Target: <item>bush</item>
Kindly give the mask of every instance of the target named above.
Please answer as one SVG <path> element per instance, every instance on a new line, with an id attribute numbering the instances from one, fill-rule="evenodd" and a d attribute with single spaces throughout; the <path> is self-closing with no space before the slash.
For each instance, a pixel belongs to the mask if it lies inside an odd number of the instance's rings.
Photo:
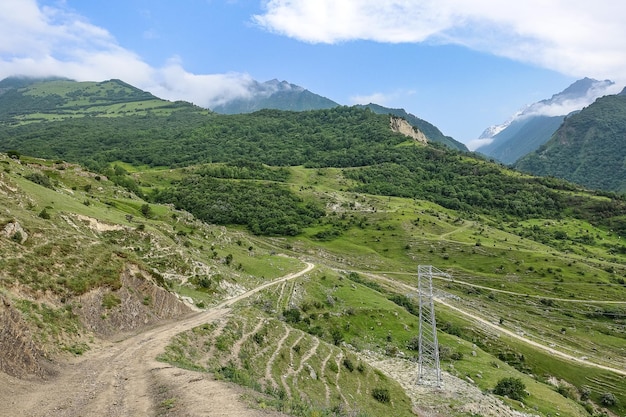
<path id="1" fill-rule="evenodd" d="M 590 398 L 591 394 L 591 389 L 587 386 L 583 386 L 579 389 L 580 397 L 581 401 L 586 401 Z"/>
<path id="2" fill-rule="evenodd" d="M 617 404 L 617 399 L 614 394 L 610 392 L 607 392 L 603 394 L 602 393 L 601 400 L 602 405 L 607 406 L 613 406 Z"/>
<path id="3" fill-rule="evenodd" d="M 373 398 L 382 403 L 390 403 L 390 394 L 388 389 L 384 388 L 375 388 L 372 390 L 372 394 Z"/>
<path id="4" fill-rule="evenodd" d="M 112 293 L 108 293 L 103 296 L 102 302 L 102 306 L 107 309 L 110 309 L 117 306 L 121 304 L 121 300 L 119 297 Z"/>
<path id="5" fill-rule="evenodd" d="M 296 324 L 300 322 L 301 320 L 301 313 L 299 309 L 294 307 L 292 307 L 292 308 L 284 310 L 283 313 L 283 318 L 284 316 L 286 322 Z"/>
<path id="6" fill-rule="evenodd" d="M 152 216 L 152 209 L 149 204 L 143 204 L 140 209 L 140 210 L 142 214 L 145 218 L 151 218 Z"/>
<path id="7" fill-rule="evenodd" d="M 33 173 L 25 175 L 25 178 L 35 183 L 48 188 L 53 188 L 52 182 L 51 182 L 50 178 L 45 175 L 38 173 Z"/>
<path id="8" fill-rule="evenodd" d="M 523 400 L 526 394 L 526 389 L 525 385 L 520 378 L 508 377 L 499 380 L 494 389 L 494 394 L 502 396 L 506 396 L 509 398 L 520 401 L 524 401 Z"/>
<path id="9" fill-rule="evenodd" d="M 415 336 L 407 342 L 407 349 L 414 351 L 418 351 L 419 349 L 419 337 Z"/>
<path id="10" fill-rule="evenodd" d="M 333 328 L 332 330 L 331 328 L 330 334 L 334 344 L 337 346 L 341 344 L 342 341 L 343 343 L 344 337 L 341 331 L 337 328 Z"/>
<path id="11" fill-rule="evenodd" d="M 348 358 L 344 358 L 343 363 L 344 366 L 348 371 L 353 372 L 354 368 L 353 362 Z"/>

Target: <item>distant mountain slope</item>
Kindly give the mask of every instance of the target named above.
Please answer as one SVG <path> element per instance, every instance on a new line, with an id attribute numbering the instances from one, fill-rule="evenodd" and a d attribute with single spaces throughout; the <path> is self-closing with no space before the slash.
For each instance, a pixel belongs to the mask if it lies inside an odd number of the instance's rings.
<path id="1" fill-rule="evenodd" d="M 17 77 L 12 77 L 0 81 L 0 126 L 18 126 L 42 121 L 69 122 L 68 126 L 54 126 L 30 128 L 33 135 L 35 130 L 57 129 L 59 135 L 67 131 L 76 131 L 74 137 L 82 136 L 98 125 L 101 132 L 115 130 L 111 137 L 102 138 L 97 148 L 105 141 L 118 141 L 127 134 L 134 135 L 141 131 L 146 140 L 157 142 L 165 137 L 171 137 L 172 132 L 177 131 L 178 138 L 187 135 L 196 127 L 210 121 L 204 117 L 212 112 L 184 101 L 172 102 L 160 99 L 120 80 L 110 80 L 102 82 L 80 82 L 57 78 L 41 79 Z M 258 85 L 258 100 L 239 103 L 249 110 L 261 106 L 280 107 L 290 110 L 330 110 L 341 106 L 334 102 L 293 84 L 273 80 Z M 442 134 L 440 130 L 431 124 L 401 109 L 393 109 L 371 104 L 367 106 L 376 114 L 393 114 L 403 118 L 422 131 L 431 142 L 438 142 L 457 150 L 468 151 L 464 145 Z M 40 150 L 22 148 L 16 144 L 20 132 L 0 132 L 0 138 L 6 134 L 5 146 L 12 142 L 12 149 L 20 149 L 28 153 L 49 156 L 53 154 L 41 150 L 50 148 L 48 144 L 40 144 Z M 121 121 L 112 125 L 108 120 L 112 117 L 133 116 L 148 117 L 155 116 L 172 116 L 176 113 L 176 121 L 157 118 L 146 120 Z M 292 117 L 268 112 L 263 117 L 270 115 L 276 119 Z M 64 146 L 64 152 L 72 152 L 74 145 Z M 86 118 L 94 120 L 73 123 L 72 120 Z M 259 129 L 256 134 L 264 137 L 268 133 Z M 281 136 L 289 133 L 276 131 L 274 135 Z M 219 125 L 226 120 L 214 120 Z M 231 111 L 237 106 L 233 102 Z M 107 119 L 102 121 L 95 120 L 101 118 Z M 227 118 L 235 115 L 223 115 Z"/>
<path id="2" fill-rule="evenodd" d="M 608 80 L 600 81 L 588 78 L 584 78 L 575 82 L 563 91 L 554 95 L 549 99 L 543 100 L 528 106 L 514 115 L 505 124 L 488 127 L 479 138 L 491 142 L 476 149 L 476 151 L 510 165 L 524 155 L 535 150 L 548 141 L 561 124 L 566 115 L 570 114 L 592 103 L 595 99 L 608 93 L 614 83 Z"/>
<path id="3" fill-rule="evenodd" d="M 550 140 L 536 151 L 520 159 L 516 164 L 516 168 L 538 175 L 560 177 L 589 187 L 622 192 L 626 190 L 626 148 L 624 144 L 626 137 L 626 89 L 619 94 L 600 98 L 577 114 L 568 117 Z"/>
<path id="4" fill-rule="evenodd" d="M 249 113 L 264 109 L 271 109 L 297 111 L 315 110 L 332 108 L 340 105 L 329 99 L 313 93 L 302 87 L 287 82 L 274 79 L 263 83 L 255 82 L 250 90 L 250 96 L 246 98 L 235 99 L 222 105 L 215 106 L 212 110 L 218 113 L 225 114 L 234 114 Z"/>
<path id="5" fill-rule="evenodd" d="M 35 78 L 12 77 L 0 81 L 0 122 L 19 124 L 45 120 L 55 121 L 87 116 L 94 117 L 115 117 L 129 115 L 144 115 L 150 113 L 170 114 L 174 109 L 185 108 L 207 112 L 187 102 L 172 102 L 160 99 L 150 93 L 137 88 L 120 80 L 111 80 L 100 82 L 77 82 L 72 80 L 56 78 L 39 79 Z"/>
<path id="6" fill-rule="evenodd" d="M 429 140 L 433 142 L 441 143 L 451 148 L 463 151 L 468 151 L 467 147 L 463 144 L 448 136 L 445 136 L 437 127 L 426 121 L 415 116 L 415 115 L 408 113 L 403 109 L 390 108 L 371 103 L 366 105 L 358 105 L 355 107 L 368 108 L 378 114 L 390 114 L 405 119 L 408 123 L 422 131 Z"/>
<path id="7" fill-rule="evenodd" d="M 505 164 L 512 164 L 522 156 L 537 149 L 547 141 L 558 128 L 564 120 L 565 116 L 537 116 L 526 119 L 513 121 L 503 130 L 494 137 L 494 141 L 490 144 L 483 147 L 478 148 L 477 151 L 493 158 Z"/>
<path id="8" fill-rule="evenodd" d="M 264 109 L 270 109 L 294 111 L 302 111 L 328 109 L 341 105 L 324 97 L 311 92 L 304 88 L 287 82 L 274 79 L 263 83 L 255 82 L 249 98 L 242 98 L 233 100 L 221 105 L 216 106 L 211 110 L 223 114 L 239 114 L 250 113 Z M 407 112 L 403 109 L 393 109 L 370 103 L 370 104 L 356 106 L 362 108 L 368 107 L 377 114 L 391 114 L 403 118 L 423 132 L 430 141 L 440 143 L 455 149 L 464 151 L 468 150 L 465 145 L 444 134 L 435 126 Z"/>

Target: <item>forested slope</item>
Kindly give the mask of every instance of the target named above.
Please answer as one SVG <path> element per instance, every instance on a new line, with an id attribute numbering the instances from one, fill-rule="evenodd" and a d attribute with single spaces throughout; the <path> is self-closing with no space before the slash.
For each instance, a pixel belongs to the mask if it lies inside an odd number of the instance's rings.
<path id="1" fill-rule="evenodd" d="M 568 117 L 554 135 L 551 140 L 534 152 L 519 160 L 515 165 L 518 169 L 538 175 L 562 178 L 592 188 L 624 192 L 626 188 L 626 169 L 624 162 L 626 151 L 624 144 L 626 137 L 626 94 L 602 97 L 579 113 Z"/>

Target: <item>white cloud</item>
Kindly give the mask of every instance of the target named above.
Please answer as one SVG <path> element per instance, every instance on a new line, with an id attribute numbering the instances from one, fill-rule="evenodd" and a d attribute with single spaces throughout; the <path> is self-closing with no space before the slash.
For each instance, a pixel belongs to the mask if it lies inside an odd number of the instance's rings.
<path id="1" fill-rule="evenodd" d="M 107 30 L 87 22 L 84 18 L 60 7 L 39 7 L 35 0 L 1 0 L 0 6 L 0 79 L 15 75 L 40 77 L 47 76 L 61 76 L 81 81 L 98 81 L 114 78 L 118 78 L 161 97 L 172 100 L 186 100 L 202 106 L 210 107 L 238 97 L 245 97 L 249 94 L 248 89 L 252 81 L 250 75 L 237 73 L 202 75 L 193 74 L 184 70 L 181 63 L 174 59 L 161 68 L 153 68 L 133 52 L 121 47 Z"/>
<path id="2" fill-rule="evenodd" d="M 183 98 L 187 101 L 209 108 L 226 103 L 234 98 L 244 98 L 250 96 L 250 88 L 255 81 L 249 75 L 237 73 L 198 75 L 186 72 L 178 60 L 173 59 L 164 67 L 157 71 L 156 84 L 144 87 L 159 97 L 171 100 L 177 100 Z"/>
<path id="3" fill-rule="evenodd" d="M 482 146 L 488 145 L 488 144 L 492 143 L 494 139 L 492 138 L 489 138 L 485 139 L 477 139 L 471 140 L 465 144 L 470 151 L 474 151 Z"/>
<path id="4" fill-rule="evenodd" d="M 549 100 L 543 100 L 527 107 L 517 114 L 513 119 L 521 119 L 532 116 L 562 116 L 581 109 L 591 104 L 598 98 L 605 95 L 616 94 L 620 92 L 622 88 L 620 85 L 601 82 L 597 82 L 582 96 L 556 96 Z"/>
<path id="5" fill-rule="evenodd" d="M 268 0 L 265 5 L 264 13 L 253 17 L 254 21 L 267 30 L 303 41 L 315 43 L 334 43 L 355 40 L 368 40 L 393 43 L 406 42 L 425 42 L 459 44 L 477 50 L 548 68 L 573 76 L 620 79 L 626 74 L 626 26 L 622 23 L 626 12 L 626 3 L 613 0 L 598 0 L 591 2 L 587 0 L 529 0 L 514 2 L 495 0 L 318 0 Z"/>
<path id="6" fill-rule="evenodd" d="M 386 106 L 390 103 L 396 102 L 399 99 L 414 95 L 416 91 L 408 90 L 399 90 L 391 93 L 387 93 L 377 92 L 373 93 L 364 95 L 356 95 L 349 98 L 351 104 L 367 104 L 372 103 L 381 105 Z"/>
<path id="7" fill-rule="evenodd" d="M 359 95 L 350 97 L 350 102 L 353 104 L 366 104 L 373 103 L 381 105 L 386 105 L 392 98 L 392 97 L 383 93 L 375 93 L 368 95 Z"/>
<path id="8" fill-rule="evenodd" d="M 266 13 L 252 17 L 260 25 L 272 31 L 307 42 L 320 43 L 331 43 L 359 39 L 387 42 L 413 42 L 422 41 L 432 34 L 444 29 L 451 24 L 448 13 L 442 13 L 440 2 L 431 0 L 416 2 L 397 0 L 380 1 L 376 0 L 318 0 L 314 1 L 300 0 L 271 0 L 266 3 Z"/>

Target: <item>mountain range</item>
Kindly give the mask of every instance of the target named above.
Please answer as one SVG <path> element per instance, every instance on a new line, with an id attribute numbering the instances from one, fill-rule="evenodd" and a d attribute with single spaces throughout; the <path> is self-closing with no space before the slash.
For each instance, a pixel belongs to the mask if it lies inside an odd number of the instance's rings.
<path id="1" fill-rule="evenodd" d="M 476 151 L 506 164 L 512 164 L 521 157 L 535 150 L 548 141 L 561 124 L 566 116 L 581 109 L 590 104 L 597 98 L 610 93 L 614 83 L 609 80 L 600 81 L 588 78 L 584 78 L 575 82 L 559 93 L 553 95 L 550 99 L 546 99 L 527 106 L 515 114 L 505 123 L 487 128 L 478 139 L 489 142 L 477 148 Z"/>
<path id="2" fill-rule="evenodd" d="M 85 83 L 60 79 L 31 83 L 13 79 L 0 84 L 0 318 L 0 398 L 11 398 L 0 415 L 159 415 L 294 416 L 385 416 L 444 415 L 453 417 L 531 414 L 582 417 L 626 414 L 624 337 L 626 257 L 626 200 L 612 192 L 590 191 L 568 181 L 524 174 L 474 154 L 422 139 L 426 132 L 395 128 L 388 112 L 355 106 L 303 111 L 264 109 L 248 114 L 223 115 L 185 102 L 165 102 L 120 80 Z M 424 279 L 432 282 L 438 352 L 444 383 L 442 387 L 417 387 L 421 303 L 414 296 Z M 616 104 L 606 98 L 606 127 L 613 128 Z M 437 134 L 424 121 L 416 120 L 430 136 Z M 566 120 L 566 124 L 593 108 L 595 104 Z M 429 264 L 432 276 L 420 273 Z"/>

